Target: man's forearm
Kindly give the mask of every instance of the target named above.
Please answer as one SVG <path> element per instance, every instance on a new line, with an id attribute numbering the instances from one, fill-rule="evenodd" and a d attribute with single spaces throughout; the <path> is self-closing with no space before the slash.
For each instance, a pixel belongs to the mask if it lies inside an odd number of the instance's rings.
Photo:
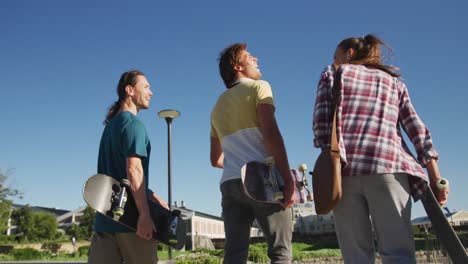
<path id="1" fill-rule="evenodd" d="M 287 182 L 291 180 L 290 173 L 290 169 L 285 147 L 283 139 L 278 128 L 273 127 L 268 129 L 263 132 L 264 140 L 265 145 L 268 153 L 274 157 L 276 166 L 280 172 L 283 179 Z"/>
<path id="2" fill-rule="evenodd" d="M 138 210 L 140 215 L 149 215 L 149 209 L 147 201 L 147 196 L 144 179 L 144 173 L 142 168 L 138 168 L 138 166 L 129 166 L 127 172 L 128 179 L 130 182 L 130 188 Z"/>
<path id="3" fill-rule="evenodd" d="M 257 108 L 257 116 L 260 124 L 260 128 L 263 136 L 264 142 L 265 147 L 268 154 L 273 156 L 277 167 L 285 181 L 285 183 L 289 183 L 293 181 L 290 176 L 290 169 L 285 147 L 284 142 L 278 127 L 274 113 L 275 111 L 274 106 L 267 104 L 260 104 Z"/>

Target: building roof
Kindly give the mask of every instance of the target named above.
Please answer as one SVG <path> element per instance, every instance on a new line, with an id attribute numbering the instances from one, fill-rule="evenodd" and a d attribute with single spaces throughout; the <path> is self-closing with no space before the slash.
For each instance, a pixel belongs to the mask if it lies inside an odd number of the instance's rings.
<path id="1" fill-rule="evenodd" d="M 69 212 L 70 210 L 55 208 L 46 207 L 38 206 L 25 205 L 13 204 L 12 207 L 16 209 L 27 207 L 31 208 L 33 211 L 38 212 L 42 212 L 51 213 L 55 215 L 57 217 L 65 214 Z"/>
<path id="2" fill-rule="evenodd" d="M 59 222 L 59 223 L 74 215 L 82 215 L 84 210 L 86 209 L 86 206 L 82 206 L 72 211 L 68 211 L 68 212 L 59 216 L 57 216 L 57 222 Z"/>
<path id="3" fill-rule="evenodd" d="M 68 210 L 56 208 L 52 208 L 37 206 L 26 205 L 12 204 L 13 208 L 18 209 L 28 206 L 35 212 L 46 212 L 54 214 L 59 222 L 65 219 L 73 214 L 78 214 L 84 210 L 87 206 L 80 207 L 74 210 Z M 184 206 L 176 207 L 178 206 L 173 206 L 172 209 L 177 209 L 181 211 L 182 215 L 188 217 L 194 216 L 199 216 L 205 218 L 216 220 L 223 221 L 222 217 L 216 216 L 187 208 Z"/>
<path id="4" fill-rule="evenodd" d="M 185 207 L 181 207 L 173 206 L 172 208 L 173 210 L 176 209 L 181 211 L 182 215 L 189 217 L 190 216 L 198 216 L 210 219 L 216 220 L 223 221 L 222 217 L 216 216 L 198 211 L 190 209 Z"/>
<path id="5" fill-rule="evenodd" d="M 464 211 L 446 212 L 444 210 L 444 214 L 447 219 L 451 220 L 453 219 L 462 217 L 463 218 L 468 219 L 468 212 Z M 431 222 L 427 216 L 423 216 L 425 217 L 419 217 L 412 220 L 412 225 L 419 225 L 430 224 Z"/>

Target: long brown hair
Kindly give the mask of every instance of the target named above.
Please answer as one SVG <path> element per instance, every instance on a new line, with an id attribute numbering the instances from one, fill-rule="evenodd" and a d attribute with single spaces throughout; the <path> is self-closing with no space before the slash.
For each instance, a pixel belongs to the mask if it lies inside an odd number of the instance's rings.
<path id="1" fill-rule="evenodd" d="M 381 46 L 385 47 L 391 53 L 393 52 L 392 48 L 382 41 L 382 40 L 371 34 L 365 35 L 367 36 L 357 38 L 353 37 L 342 40 L 338 46 L 340 48 L 346 51 L 350 48 L 354 50 L 354 54 L 347 63 L 351 64 L 355 64 L 364 65 L 367 67 L 374 68 L 381 70 L 395 77 L 400 77 L 401 75 L 395 71 L 399 68 L 392 66 L 383 64 L 382 61 Z"/>
<path id="2" fill-rule="evenodd" d="M 223 80 L 226 87 L 231 88 L 233 83 L 234 83 L 237 73 L 234 69 L 234 66 L 240 63 L 240 56 L 242 52 L 247 49 L 247 44 L 243 43 L 236 43 L 229 46 L 222 51 L 218 59 L 219 61 L 219 68 L 220 74 Z"/>
<path id="3" fill-rule="evenodd" d="M 121 106 L 121 104 L 126 97 L 126 91 L 125 87 L 128 85 L 133 86 L 135 86 L 137 82 L 137 76 L 144 76 L 144 75 L 141 71 L 135 70 L 131 70 L 133 71 L 128 71 L 122 74 L 118 83 L 117 88 L 118 100 L 114 102 L 114 104 L 110 107 L 105 120 L 103 123 L 104 125 L 108 124 L 109 120 L 117 114 Z"/>

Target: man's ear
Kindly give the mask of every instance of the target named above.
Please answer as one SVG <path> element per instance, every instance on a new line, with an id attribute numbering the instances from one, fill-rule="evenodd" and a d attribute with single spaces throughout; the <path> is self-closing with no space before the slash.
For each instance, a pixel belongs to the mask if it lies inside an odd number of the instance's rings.
<path id="1" fill-rule="evenodd" d="M 134 90 L 134 89 L 131 85 L 127 85 L 125 88 L 125 90 L 127 94 L 127 95 L 132 96 L 133 96 Z"/>
<path id="2" fill-rule="evenodd" d="M 241 72 L 243 69 L 244 68 L 240 65 L 234 65 L 233 68 L 236 72 Z"/>

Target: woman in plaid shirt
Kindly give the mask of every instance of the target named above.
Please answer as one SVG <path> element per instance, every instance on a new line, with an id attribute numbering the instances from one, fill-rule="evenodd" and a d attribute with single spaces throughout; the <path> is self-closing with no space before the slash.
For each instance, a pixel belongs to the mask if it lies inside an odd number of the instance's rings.
<path id="1" fill-rule="evenodd" d="M 431 134 L 417 114 L 412 104 L 406 87 L 393 67 L 381 64 L 381 45 L 385 46 L 384 42 L 372 35 L 366 35 L 365 37 L 344 39 L 337 47 L 334 57 L 334 64 L 325 68 L 318 85 L 313 122 L 315 147 L 320 148 L 330 145 L 332 90 L 334 80 L 338 75 L 341 79 L 340 91 L 341 97 L 337 114 L 337 130 L 342 160 L 344 164 L 342 185 L 343 193 L 342 199 L 334 211 L 337 235 L 345 263 L 374 263 L 374 243 L 373 228 L 378 242 L 378 250 L 384 263 L 415 263 L 415 253 L 411 222 L 411 196 L 417 200 L 428 180 L 440 204 L 446 204 L 448 191 L 440 191 L 435 187 L 437 181 L 441 178 L 437 164 L 438 154 L 433 146 Z M 401 135 L 401 127 L 405 131 L 413 144 L 417 154 L 417 159 L 413 158 Z M 423 167 L 428 168 L 429 180 L 424 172 Z"/>

